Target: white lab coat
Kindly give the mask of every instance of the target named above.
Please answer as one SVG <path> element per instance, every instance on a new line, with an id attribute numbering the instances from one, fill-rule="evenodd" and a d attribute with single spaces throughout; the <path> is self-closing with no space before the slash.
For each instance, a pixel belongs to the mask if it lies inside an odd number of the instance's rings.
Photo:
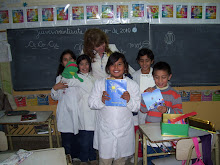
<path id="1" fill-rule="evenodd" d="M 94 61 L 91 66 L 92 66 L 92 74 L 95 79 L 105 78 L 109 76 L 108 75 L 105 71 L 105 68 L 109 57 L 108 57 L 106 53 L 105 52 L 103 56 L 102 59 L 98 53 L 95 56 Z M 113 53 L 117 51 L 118 52 L 120 51 L 117 48 L 115 44 L 109 44 L 109 48 Z M 134 73 L 135 72 L 133 68 L 129 66 L 129 70 L 130 74 Z M 83 54 L 83 51 L 80 53 Z"/>
<path id="2" fill-rule="evenodd" d="M 105 78 L 100 79 L 96 81 L 93 89 L 89 98 L 88 102 L 91 109 L 97 109 L 97 116 L 93 147 L 99 151 L 99 156 L 104 159 L 108 159 L 112 158 L 116 159 L 129 156 L 133 154 L 135 150 L 135 142 L 134 125 L 131 111 L 137 112 L 140 108 L 140 97 L 139 88 L 138 84 L 129 78 L 125 77 L 127 81 L 127 90 L 130 95 L 130 101 L 128 102 L 126 107 L 109 106 L 105 106 L 105 104 L 101 102 L 102 95 L 105 90 Z"/>
<path id="3" fill-rule="evenodd" d="M 147 115 L 146 113 L 141 113 L 143 112 L 138 111 L 138 115 L 137 115 L 133 117 L 134 119 L 134 124 L 137 125 L 141 124 L 145 124 L 145 120 Z M 140 76 L 142 73 L 141 74 L 141 69 L 137 70 L 132 76 L 134 81 L 138 83 L 139 87 L 140 85 Z M 153 87 L 155 84 L 153 86 L 149 86 L 149 85 L 146 80 L 146 84 L 145 88 L 147 89 L 149 87 Z M 153 68 L 151 66 L 149 74 L 152 75 Z M 153 77 L 154 76 L 152 76 L 148 78 L 150 82 L 151 81 L 153 80 L 154 82 Z"/>
<path id="4" fill-rule="evenodd" d="M 85 81 L 81 82 L 80 82 L 77 80 L 75 81 L 79 82 L 79 83 L 75 85 L 79 87 L 78 89 L 77 87 L 78 92 L 79 102 L 79 130 L 81 130 L 94 131 L 95 127 L 96 110 L 91 110 L 88 105 L 88 98 L 92 90 L 95 80 L 91 74 L 89 73 L 83 74 L 85 73 L 81 73 L 77 75 Z"/>
<path id="5" fill-rule="evenodd" d="M 78 114 L 78 100 L 77 87 L 75 87 L 69 86 L 68 88 L 64 89 L 60 89 L 56 91 L 52 88 L 51 91 L 51 95 L 52 99 L 57 100 L 58 100 L 57 110 L 56 111 L 57 127 L 59 132 L 71 133 L 78 134 L 79 127 Z M 61 80 L 64 81 L 61 75 L 56 78 L 56 84 L 60 82 Z M 66 81 L 67 83 L 72 79 L 65 79 L 65 83 Z"/>

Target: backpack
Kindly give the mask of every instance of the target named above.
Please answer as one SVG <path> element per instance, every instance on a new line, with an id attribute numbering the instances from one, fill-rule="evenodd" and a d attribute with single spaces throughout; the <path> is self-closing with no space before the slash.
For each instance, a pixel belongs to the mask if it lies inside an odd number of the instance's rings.
<path id="1" fill-rule="evenodd" d="M 200 154 L 198 139 L 195 137 L 192 138 L 195 148 L 195 149 L 197 156 L 196 162 L 191 165 L 205 165 L 202 160 L 201 157 L 201 152 Z M 187 160 L 183 161 L 182 160 L 182 165 L 185 165 L 186 161 Z"/>

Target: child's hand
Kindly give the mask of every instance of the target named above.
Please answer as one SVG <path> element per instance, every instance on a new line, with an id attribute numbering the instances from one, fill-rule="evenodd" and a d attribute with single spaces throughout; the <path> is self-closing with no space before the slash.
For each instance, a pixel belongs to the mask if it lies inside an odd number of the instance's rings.
<path id="1" fill-rule="evenodd" d="M 60 89 L 68 88 L 68 86 L 66 83 L 62 83 L 60 80 L 60 82 L 54 85 L 53 88 L 56 92 L 59 88 Z"/>
<path id="2" fill-rule="evenodd" d="M 110 99 L 109 94 L 105 91 L 103 91 L 102 100 L 102 101 L 105 105 L 105 101 Z"/>
<path id="3" fill-rule="evenodd" d="M 143 92 L 153 92 L 155 89 L 156 88 L 150 87 L 148 88 Z"/>
<path id="4" fill-rule="evenodd" d="M 164 113 L 168 112 L 167 111 L 167 107 L 165 106 L 158 106 L 157 108 L 159 112 Z"/>
<path id="5" fill-rule="evenodd" d="M 128 103 L 130 99 L 130 95 L 128 91 L 125 91 L 121 97 L 122 98 L 125 100 L 127 100 L 127 104 Z"/>

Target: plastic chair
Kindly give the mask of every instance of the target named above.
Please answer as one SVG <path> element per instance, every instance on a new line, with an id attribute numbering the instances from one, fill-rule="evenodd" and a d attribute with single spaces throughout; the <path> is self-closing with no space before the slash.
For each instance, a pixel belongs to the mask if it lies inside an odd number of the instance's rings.
<path id="1" fill-rule="evenodd" d="M 197 156 L 194 148 L 194 144 L 192 140 L 193 139 L 182 139 L 177 142 L 176 149 L 176 156 L 173 156 L 162 158 L 152 160 L 152 163 L 155 165 L 182 165 L 182 160 L 187 160 L 186 165 L 188 165 L 190 164 L 190 160 L 193 159 L 197 158 Z M 202 156 L 202 145 L 203 144 L 199 143 L 199 148 Z M 198 141 L 200 142 L 200 140 L 198 137 Z"/>

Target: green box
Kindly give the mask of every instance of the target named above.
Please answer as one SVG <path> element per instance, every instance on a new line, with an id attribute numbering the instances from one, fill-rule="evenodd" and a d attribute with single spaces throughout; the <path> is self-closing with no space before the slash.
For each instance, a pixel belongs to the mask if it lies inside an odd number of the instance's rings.
<path id="1" fill-rule="evenodd" d="M 168 123 L 168 119 L 171 119 L 176 118 L 185 114 L 163 114 L 163 119 L 161 123 L 161 135 L 163 136 L 167 136 L 184 137 L 188 137 L 189 124 L 172 124 Z"/>

